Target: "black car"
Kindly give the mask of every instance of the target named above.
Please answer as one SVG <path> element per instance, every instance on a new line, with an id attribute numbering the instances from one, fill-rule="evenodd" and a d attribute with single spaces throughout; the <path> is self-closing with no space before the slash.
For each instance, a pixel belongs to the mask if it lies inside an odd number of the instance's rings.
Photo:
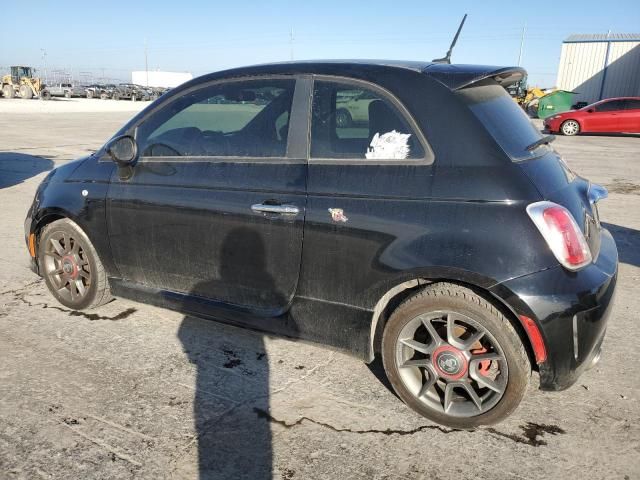
<path id="1" fill-rule="evenodd" d="M 145 87 L 139 85 L 127 83 L 120 83 L 114 90 L 112 94 L 111 98 L 115 100 L 131 100 L 135 101 L 137 100 L 148 101 L 152 98 L 149 92 Z"/>
<path id="2" fill-rule="evenodd" d="M 34 270 L 43 276 L 54 297 L 71 309 L 96 308 L 116 295 L 256 329 L 327 344 L 370 362 L 380 355 L 390 381 L 400 398 L 422 415 L 445 425 L 462 428 L 498 422 L 515 410 L 526 390 L 532 370 L 538 371 L 542 390 L 564 390 L 598 360 L 617 278 L 617 250 L 611 234 L 600 225 L 597 204 L 607 191 L 574 174 L 503 88 L 526 75 L 523 69 L 407 62 L 329 61 L 255 66 L 206 75 L 173 89 L 132 119 L 98 153 L 57 168 L 40 184 L 25 222 L 25 232 Z M 338 98 L 367 98 L 366 116 L 351 125 L 337 122 Z"/>

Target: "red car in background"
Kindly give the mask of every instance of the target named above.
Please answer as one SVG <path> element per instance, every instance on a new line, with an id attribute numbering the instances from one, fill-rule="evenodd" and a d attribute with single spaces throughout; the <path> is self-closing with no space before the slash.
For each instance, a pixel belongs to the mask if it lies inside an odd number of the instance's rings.
<path id="1" fill-rule="evenodd" d="M 622 98 L 612 98 L 600 101 L 579 109 L 561 113 L 544 119 L 544 129 L 554 133 L 560 133 L 570 136 L 580 133 L 602 133 L 606 132 L 617 133 L 640 133 L 640 97 L 626 97 Z"/>

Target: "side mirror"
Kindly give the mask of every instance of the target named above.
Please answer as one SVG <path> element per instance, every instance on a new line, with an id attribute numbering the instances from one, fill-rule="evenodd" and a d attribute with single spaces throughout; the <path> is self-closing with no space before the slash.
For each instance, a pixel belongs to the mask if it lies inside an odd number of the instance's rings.
<path id="1" fill-rule="evenodd" d="M 591 108 L 587 110 L 588 113 L 592 113 L 596 110 L 592 108 Z"/>
<path id="2" fill-rule="evenodd" d="M 138 148 L 135 140 L 132 136 L 126 135 L 115 137 L 107 145 L 106 151 L 113 160 L 121 167 L 129 166 L 134 162 L 138 155 Z"/>

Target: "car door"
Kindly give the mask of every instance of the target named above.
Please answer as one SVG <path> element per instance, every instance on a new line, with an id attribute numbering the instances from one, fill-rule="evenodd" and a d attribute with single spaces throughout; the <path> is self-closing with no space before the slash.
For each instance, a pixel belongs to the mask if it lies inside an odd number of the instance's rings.
<path id="1" fill-rule="evenodd" d="M 627 99 L 623 101 L 625 109 L 619 113 L 620 131 L 627 133 L 640 133 L 640 99 Z"/>
<path id="2" fill-rule="evenodd" d="M 299 274 L 306 200 L 306 127 L 308 120 L 308 83 L 289 76 L 220 81 L 194 88 L 169 98 L 136 126 L 135 133 L 141 156 L 130 172 L 116 171 L 112 177 L 108 197 L 108 227 L 113 256 L 122 278 L 130 283 L 197 296 L 254 311 L 262 315 L 277 315 L 286 309 L 295 293 Z"/>
<path id="3" fill-rule="evenodd" d="M 311 125 L 307 215 L 305 225 L 305 242 L 299 294 L 301 298 L 328 302 L 336 309 L 351 306 L 370 308 L 365 302 L 371 285 L 383 283 L 389 273 L 405 266 L 404 248 L 412 242 L 420 242 L 427 224 L 427 203 L 415 199 L 429 197 L 433 170 L 433 155 L 421 132 L 404 107 L 386 91 L 370 83 L 342 78 L 316 76 L 314 80 Z M 341 112 L 350 108 L 350 122 L 342 122 Z"/>
<path id="4" fill-rule="evenodd" d="M 586 126 L 585 131 L 594 132 L 615 132 L 619 131 L 619 114 L 623 107 L 620 100 L 609 100 L 595 105 L 592 112 L 588 112 L 586 118 Z"/>

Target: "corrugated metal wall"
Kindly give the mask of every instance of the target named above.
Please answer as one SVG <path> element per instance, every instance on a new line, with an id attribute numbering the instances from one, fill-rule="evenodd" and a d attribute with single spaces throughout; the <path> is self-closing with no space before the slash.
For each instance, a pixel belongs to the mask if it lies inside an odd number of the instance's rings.
<path id="1" fill-rule="evenodd" d="M 609 63 L 603 93 L 603 98 L 640 95 L 640 42 L 612 42 L 609 55 Z"/>
<path id="2" fill-rule="evenodd" d="M 563 43 L 557 81 L 557 87 L 566 90 L 578 92 L 575 101 L 585 101 L 590 103 L 600 99 L 616 96 L 633 96 L 640 95 L 640 42 L 586 42 L 582 43 Z M 608 62 L 607 61 L 607 45 L 609 45 Z M 605 75 L 605 62 L 608 66 Z"/>

